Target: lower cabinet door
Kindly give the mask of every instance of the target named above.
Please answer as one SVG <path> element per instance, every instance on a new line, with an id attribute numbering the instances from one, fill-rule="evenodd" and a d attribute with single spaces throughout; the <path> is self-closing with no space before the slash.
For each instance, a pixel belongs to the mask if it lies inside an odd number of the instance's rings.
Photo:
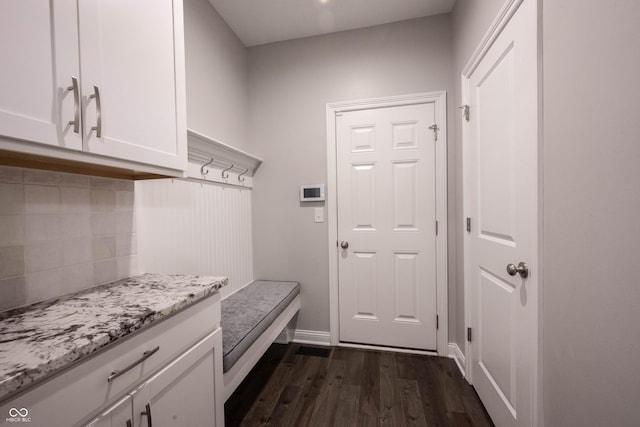
<path id="1" fill-rule="evenodd" d="M 215 391 L 222 385 L 220 379 L 216 377 L 216 363 L 221 363 L 216 354 L 221 348 L 215 344 L 221 339 L 221 330 L 219 329 L 200 341 L 151 378 L 131 394 L 133 401 L 134 427 L 160 426 L 191 427 L 198 427 L 223 425 L 215 420 L 217 415 L 223 419 L 216 406 L 220 407 L 215 395 L 222 396 L 221 390 Z"/>
<path id="2" fill-rule="evenodd" d="M 96 419 L 89 423 L 86 427 L 133 427 L 132 398 L 128 395 L 119 401 L 99 415 Z"/>

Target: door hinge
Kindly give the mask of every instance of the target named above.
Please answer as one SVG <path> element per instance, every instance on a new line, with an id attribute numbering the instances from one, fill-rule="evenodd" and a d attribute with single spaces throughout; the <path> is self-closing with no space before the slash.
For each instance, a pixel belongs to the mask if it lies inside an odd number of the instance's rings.
<path id="1" fill-rule="evenodd" d="M 436 315 L 436 328 L 438 331 L 439 327 L 439 315 Z"/>
<path id="2" fill-rule="evenodd" d="M 439 230 L 439 225 L 437 220 L 435 223 L 435 233 L 437 237 Z"/>
<path id="3" fill-rule="evenodd" d="M 437 124 L 435 123 L 430 126 L 429 125 L 429 129 L 433 130 L 435 136 L 434 141 L 437 142 L 438 138 L 438 132 L 439 128 Z"/>
<path id="4" fill-rule="evenodd" d="M 470 106 L 466 104 L 464 104 L 458 107 L 463 110 L 463 117 L 465 121 L 469 122 L 470 120 Z"/>
<path id="5" fill-rule="evenodd" d="M 472 342 L 472 329 L 473 328 L 469 327 L 467 329 L 467 340 L 468 342 Z"/>
<path id="6" fill-rule="evenodd" d="M 466 219 L 466 230 L 467 232 L 471 232 L 471 219 L 472 218 L 468 217 Z"/>

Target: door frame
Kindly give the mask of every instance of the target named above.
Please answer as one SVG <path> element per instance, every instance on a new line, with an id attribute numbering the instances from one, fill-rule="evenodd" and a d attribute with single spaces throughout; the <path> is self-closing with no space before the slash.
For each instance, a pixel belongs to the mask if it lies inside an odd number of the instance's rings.
<path id="1" fill-rule="evenodd" d="M 537 296 L 533 336 L 533 341 L 537 346 L 532 356 L 532 399 L 533 425 L 538 426 L 544 425 L 543 407 L 542 334 L 543 258 L 542 254 L 543 246 L 543 167 L 542 80 L 542 41 L 541 0 L 528 0 L 536 3 L 537 81 L 537 156 L 537 240 L 536 263 Z M 461 76 L 461 107 L 467 105 L 469 98 L 469 79 L 502 31 L 525 0 L 507 0 L 500 10 L 463 69 Z M 462 169 L 463 177 L 463 218 L 470 217 L 469 190 L 473 184 L 472 179 L 465 166 L 470 164 L 469 144 L 469 135 L 464 115 L 461 114 Z M 469 235 L 465 229 L 463 233 L 464 277 L 464 328 L 476 326 L 471 324 L 472 312 L 470 297 L 470 267 L 468 263 L 470 255 Z M 465 353 L 465 377 L 469 383 L 473 385 L 473 353 L 472 344 L 465 337 L 464 341 Z M 472 109 L 469 115 L 473 115 Z"/>
<path id="2" fill-rule="evenodd" d="M 339 296 L 338 253 L 336 243 L 338 239 L 337 180 L 337 159 L 336 116 L 344 112 L 387 107 L 434 103 L 436 121 L 438 128 L 435 157 L 436 165 L 436 220 L 438 224 L 438 232 L 436 238 L 436 310 L 439 317 L 439 326 L 437 330 L 437 355 L 448 356 L 448 264 L 447 241 L 448 232 L 447 215 L 447 136 L 446 91 L 436 91 L 395 96 L 328 103 L 326 107 L 327 161 L 327 184 L 326 199 L 328 230 L 330 318 L 330 343 L 334 346 L 340 345 L 339 328 Z M 433 352 L 421 352 L 416 350 L 411 352 L 433 354 Z M 369 347 L 365 345 L 357 347 Z"/>

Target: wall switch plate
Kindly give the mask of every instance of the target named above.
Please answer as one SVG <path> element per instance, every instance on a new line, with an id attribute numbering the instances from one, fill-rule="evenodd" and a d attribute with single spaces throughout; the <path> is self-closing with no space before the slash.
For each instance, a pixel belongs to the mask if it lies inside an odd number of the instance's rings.
<path id="1" fill-rule="evenodd" d="M 315 209 L 314 207 L 314 220 L 316 223 L 320 223 L 324 222 L 324 208 L 320 207 L 316 207 Z"/>

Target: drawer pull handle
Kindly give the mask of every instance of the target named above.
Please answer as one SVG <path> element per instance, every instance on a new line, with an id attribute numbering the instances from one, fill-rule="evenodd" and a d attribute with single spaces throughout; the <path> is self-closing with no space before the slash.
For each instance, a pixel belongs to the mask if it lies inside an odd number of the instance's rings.
<path id="1" fill-rule="evenodd" d="M 143 356 L 139 359 L 121 370 L 116 370 L 112 371 L 110 376 L 107 379 L 108 382 L 111 382 L 117 378 L 130 370 L 150 357 L 154 354 L 159 350 L 159 345 L 153 349 L 143 352 Z"/>
<path id="2" fill-rule="evenodd" d="M 145 406 L 145 411 L 141 412 L 141 415 L 145 415 L 147 418 L 147 425 L 148 427 L 152 427 L 152 420 L 151 411 L 151 407 L 149 403 L 148 402 Z"/>

